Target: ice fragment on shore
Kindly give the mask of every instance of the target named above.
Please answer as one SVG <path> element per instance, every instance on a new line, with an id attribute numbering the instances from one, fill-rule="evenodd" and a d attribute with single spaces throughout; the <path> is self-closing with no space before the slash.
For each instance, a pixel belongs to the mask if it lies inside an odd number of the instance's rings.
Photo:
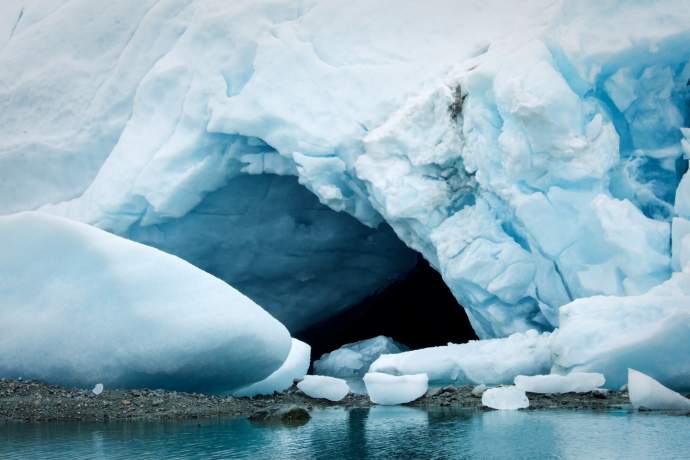
<path id="1" fill-rule="evenodd" d="M 521 389 L 514 386 L 504 386 L 502 387 L 492 388 L 485 391 L 482 396 L 482 404 L 490 408 L 500 410 L 515 410 L 529 407 L 529 401 L 524 390 Z"/>
<path id="2" fill-rule="evenodd" d="M 308 375 L 296 385 L 303 393 L 312 398 L 327 399 L 334 402 L 342 400 L 349 392 L 349 388 L 345 380 L 332 377 L 316 375 Z"/>
<path id="3" fill-rule="evenodd" d="M 412 375 L 395 376 L 382 373 L 367 373 L 363 378 L 367 391 L 372 402 L 383 405 L 393 405 L 402 404 L 416 400 L 425 394 L 428 388 L 428 377 L 425 373 Z"/>

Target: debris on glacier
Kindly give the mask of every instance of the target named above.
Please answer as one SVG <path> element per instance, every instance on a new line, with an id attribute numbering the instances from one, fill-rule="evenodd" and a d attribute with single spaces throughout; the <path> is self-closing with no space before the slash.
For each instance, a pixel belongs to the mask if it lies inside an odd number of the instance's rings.
<path id="1" fill-rule="evenodd" d="M 258 395 L 270 395 L 290 388 L 296 380 L 302 380 L 309 370 L 310 365 L 311 347 L 305 343 L 293 338 L 288 356 L 280 368 L 264 379 L 260 381 L 234 391 L 233 396 L 243 397 L 241 396 L 252 397 Z"/>
<path id="2" fill-rule="evenodd" d="M 415 400 L 421 397 L 427 392 L 428 386 L 428 376 L 425 374 L 403 375 L 397 376 L 375 372 L 371 372 L 364 375 L 363 380 L 365 384 L 368 395 L 372 402 L 382 405 L 395 405 L 407 403 Z"/>
<path id="3" fill-rule="evenodd" d="M 638 408 L 652 410 L 686 410 L 690 411 L 690 400 L 678 393 L 668 388 L 649 376 L 633 369 L 628 369 L 628 389 L 630 401 L 634 408 Z"/>
<path id="4" fill-rule="evenodd" d="M 332 352 L 323 354 L 320 359 L 314 362 L 314 370 L 317 374 L 343 378 L 347 380 L 354 379 L 359 379 L 364 376 L 373 362 L 384 354 L 394 354 L 409 350 L 408 348 L 388 337 L 382 336 L 372 338 L 344 345 Z"/>
<path id="5" fill-rule="evenodd" d="M 483 392 L 481 399 L 483 405 L 490 408 L 500 410 L 514 410 L 528 408 L 529 406 L 529 401 L 525 392 L 523 389 L 513 386 L 500 386 L 502 387 L 491 388 Z"/>
<path id="6" fill-rule="evenodd" d="M 404 375 L 426 373 L 432 384 L 511 384 L 517 375 L 532 375 L 548 373 L 551 366 L 551 352 L 549 348 L 550 333 L 539 334 L 533 330 L 525 333 L 516 333 L 507 338 L 473 341 L 463 344 L 450 344 L 446 346 L 434 347 L 381 356 L 369 367 L 369 372 L 377 372 L 395 375 Z"/>
<path id="7" fill-rule="evenodd" d="M 605 379 L 603 375 L 598 373 L 573 372 L 567 375 L 559 375 L 555 374 L 527 376 L 522 375 L 516 376 L 514 382 L 515 386 L 527 392 L 533 393 L 556 394 L 567 393 L 571 392 L 578 393 L 583 393 L 597 390 L 605 384 Z"/>
<path id="8" fill-rule="evenodd" d="M 290 348 L 290 336 L 285 327 L 249 299 L 225 283 L 178 258 L 149 247 L 121 238 L 89 225 L 37 212 L 26 212 L 0 217 L 0 241 L 4 242 L 0 257 L 0 325 L 0 376 L 9 377 L 18 375 L 64 385 L 90 387 L 95 380 L 111 388 L 143 387 L 196 391 L 229 391 L 265 378 L 284 362 Z"/>
<path id="9" fill-rule="evenodd" d="M 298 389 L 310 397 L 320 399 L 325 399 L 336 402 L 341 400 L 348 394 L 350 390 L 345 380 L 333 377 L 316 375 L 306 375 L 303 380 L 297 384 Z"/>

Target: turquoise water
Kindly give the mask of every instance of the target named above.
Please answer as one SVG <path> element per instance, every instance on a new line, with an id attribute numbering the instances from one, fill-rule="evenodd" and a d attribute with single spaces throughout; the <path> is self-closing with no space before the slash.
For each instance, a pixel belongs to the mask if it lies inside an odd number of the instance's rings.
<path id="1" fill-rule="evenodd" d="M 625 411 L 603 413 L 585 412 L 428 412 L 406 407 L 376 407 L 354 410 L 333 409 L 314 411 L 311 422 L 297 428 L 256 426 L 243 419 L 216 420 L 204 422 L 0 425 L 0 459 L 223 459 L 238 458 L 261 459 L 359 459 L 363 458 L 516 459 L 690 459 L 690 417 L 632 413 Z"/>

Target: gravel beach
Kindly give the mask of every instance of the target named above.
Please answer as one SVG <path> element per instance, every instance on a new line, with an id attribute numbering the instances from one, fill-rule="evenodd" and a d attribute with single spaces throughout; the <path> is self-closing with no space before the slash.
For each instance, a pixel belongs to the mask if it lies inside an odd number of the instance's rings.
<path id="1" fill-rule="evenodd" d="M 66 388 L 33 380 L 18 380 L 0 379 L 0 422 L 90 421 L 191 419 L 215 417 L 266 417 L 284 407 L 299 407 L 309 411 L 315 408 L 338 407 L 348 408 L 369 407 L 373 405 L 366 395 L 350 394 L 341 401 L 337 402 L 310 398 L 294 387 L 275 395 L 247 398 L 144 389 L 111 390 L 106 388 L 100 395 L 96 395 L 90 390 Z M 557 395 L 528 393 L 530 404 L 529 410 L 571 409 L 576 410 L 604 410 L 627 407 L 629 403 L 627 392 L 615 391 L 578 393 L 570 393 Z M 451 408 L 491 410 L 481 406 L 481 396 L 472 393 L 473 386 L 446 386 L 430 389 L 425 396 L 407 405 L 430 410 L 438 408 Z"/>

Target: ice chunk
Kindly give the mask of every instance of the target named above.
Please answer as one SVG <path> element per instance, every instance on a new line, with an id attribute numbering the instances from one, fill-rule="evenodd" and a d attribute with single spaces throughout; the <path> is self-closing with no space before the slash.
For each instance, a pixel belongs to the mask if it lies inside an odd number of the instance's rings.
<path id="1" fill-rule="evenodd" d="M 99 395 L 103 392 L 104 388 L 104 385 L 101 383 L 97 383 L 92 390 L 92 393 L 95 395 Z"/>
<path id="2" fill-rule="evenodd" d="M 363 378 L 369 396 L 372 402 L 383 405 L 394 405 L 407 403 L 416 400 L 425 394 L 428 388 L 428 376 L 425 374 L 420 374 L 396 376 L 375 372 L 371 372 L 366 374 Z"/>
<path id="3" fill-rule="evenodd" d="M 382 336 L 378 336 L 371 339 L 364 340 L 344 345 L 338 349 L 331 352 L 323 354 L 320 359 L 314 362 L 314 369 L 317 374 L 338 377 L 346 379 L 361 378 L 368 370 L 370 366 L 377 358 L 383 354 L 393 354 L 408 350 L 408 348 L 388 337 Z"/>
<path id="4" fill-rule="evenodd" d="M 560 375 L 554 374 L 544 375 L 526 376 L 520 375 L 515 378 L 515 386 L 522 389 L 527 392 L 536 393 L 550 393 L 557 394 L 573 392 L 580 393 L 594 391 L 605 384 L 605 379 L 602 374 L 596 373 L 573 372 L 567 375 Z"/>
<path id="5" fill-rule="evenodd" d="M 628 390 L 631 403 L 635 408 L 643 408 L 653 410 L 690 410 L 690 399 L 686 398 L 680 394 L 666 387 L 657 381 L 647 375 L 633 369 L 628 369 Z"/>
<path id="6" fill-rule="evenodd" d="M 513 386 L 501 386 L 503 387 L 491 388 L 483 392 L 482 397 L 482 403 L 484 406 L 499 410 L 515 410 L 529 407 L 529 401 L 525 392 L 523 389 Z"/>
<path id="7" fill-rule="evenodd" d="M 349 388 L 345 380 L 328 376 L 312 375 L 306 375 L 303 380 L 298 383 L 297 387 L 308 396 L 312 398 L 327 399 L 331 401 L 341 401 L 349 392 Z"/>
<path id="8" fill-rule="evenodd" d="M 247 396 L 252 397 L 258 395 L 271 395 L 275 392 L 279 392 L 284 390 L 290 388 L 295 381 L 303 379 L 309 369 L 310 363 L 311 347 L 305 343 L 293 338 L 289 354 L 287 358 L 280 368 L 263 380 L 242 388 L 233 392 L 233 396 Z"/>
<path id="9" fill-rule="evenodd" d="M 249 299 L 225 283 L 176 257 L 78 222 L 34 212 L 0 216 L 0 241 L 4 242 L 0 256 L 0 325 L 0 376 L 21 375 L 54 383 L 86 387 L 98 381 L 109 387 L 143 387 L 176 389 L 192 391 L 228 391 L 262 379 L 278 368 L 287 356 L 290 348 L 290 336 L 285 327 Z"/>
<path id="10" fill-rule="evenodd" d="M 483 393 L 487 390 L 487 386 L 484 384 L 481 384 L 477 385 L 472 389 L 471 394 L 476 397 L 481 397 Z"/>
<path id="11" fill-rule="evenodd" d="M 607 388 L 618 388 L 627 381 L 629 367 L 639 369 L 677 390 L 690 389 L 690 339 L 690 273 L 686 271 L 674 273 L 672 278 L 642 295 L 625 297 L 603 296 L 577 300 L 561 308 L 561 326 L 553 335 L 551 345 L 555 358 L 554 365 L 558 373 L 581 372 L 599 372 L 605 375 Z"/>
<path id="12" fill-rule="evenodd" d="M 371 365 L 369 372 L 380 372 L 395 375 L 426 373 L 431 383 L 438 384 L 448 383 L 461 384 L 509 384 L 518 375 L 546 374 L 551 366 L 551 352 L 549 348 L 549 333 L 537 334 L 534 330 L 523 334 L 517 333 L 507 338 L 476 341 L 458 345 L 452 344 L 445 346 L 428 348 L 389 355 L 383 355 Z"/>

